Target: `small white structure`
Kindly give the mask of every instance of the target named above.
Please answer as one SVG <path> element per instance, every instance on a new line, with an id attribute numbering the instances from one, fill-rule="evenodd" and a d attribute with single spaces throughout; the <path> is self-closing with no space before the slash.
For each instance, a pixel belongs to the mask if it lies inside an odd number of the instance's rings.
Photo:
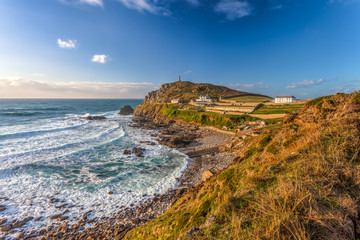
<path id="1" fill-rule="evenodd" d="M 171 102 L 173 104 L 177 104 L 182 102 L 181 99 L 172 99 Z"/>
<path id="2" fill-rule="evenodd" d="M 290 103 L 294 102 L 295 98 L 294 96 L 279 96 L 277 95 L 275 99 L 275 103 Z"/>
<path id="3" fill-rule="evenodd" d="M 214 98 L 213 100 L 209 95 L 203 95 L 201 96 L 197 99 L 195 100 L 198 102 L 214 102 Z"/>

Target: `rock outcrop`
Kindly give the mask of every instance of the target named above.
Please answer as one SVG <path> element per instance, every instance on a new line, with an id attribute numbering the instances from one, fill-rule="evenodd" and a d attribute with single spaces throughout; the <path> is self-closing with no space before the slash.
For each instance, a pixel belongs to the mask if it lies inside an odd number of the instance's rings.
<path id="1" fill-rule="evenodd" d="M 121 108 L 119 113 L 117 114 L 122 115 L 132 115 L 134 113 L 134 109 L 129 105 L 125 105 L 125 106 Z"/>

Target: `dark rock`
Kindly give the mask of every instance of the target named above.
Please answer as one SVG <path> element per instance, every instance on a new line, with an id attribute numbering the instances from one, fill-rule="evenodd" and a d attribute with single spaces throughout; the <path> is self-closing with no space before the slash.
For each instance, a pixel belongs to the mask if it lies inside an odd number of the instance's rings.
<path id="1" fill-rule="evenodd" d="M 10 199 L 6 197 L 0 197 L 0 200 L 6 201 Z"/>
<path id="2" fill-rule="evenodd" d="M 114 193 L 111 191 L 109 191 L 108 194 L 111 195 Z"/>
<path id="3" fill-rule="evenodd" d="M 79 119 L 88 120 L 104 120 L 107 118 L 104 116 L 88 116 L 86 117 L 82 117 Z"/>
<path id="4" fill-rule="evenodd" d="M 60 208 L 64 208 L 67 204 L 61 204 L 63 205 L 55 206 L 55 208 L 60 209 Z"/>
<path id="5" fill-rule="evenodd" d="M 134 110 L 131 106 L 127 105 L 121 108 L 119 113 L 117 114 L 122 115 L 130 115 L 134 113 Z"/>
<path id="6" fill-rule="evenodd" d="M 136 155 L 138 157 L 144 157 L 144 153 L 145 149 L 141 148 L 136 148 L 136 147 L 132 149 L 132 153 Z"/>
<path id="7" fill-rule="evenodd" d="M 134 148 L 131 150 L 128 149 L 124 150 L 123 154 L 127 155 L 134 154 L 136 155 L 134 156 L 140 157 L 144 157 L 144 153 L 145 149 L 143 148 L 135 148 L 137 147 Z"/>
<path id="8" fill-rule="evenodd" d="M 55 203 L 60 201 L 60 200 L 55 198 L 51 198 L 49 202 L 50 203 Z"/>
<path id="9" fill-rule="evenodd" d="M 2 205 L 0 205 L 0 212 L 4 211 L 5 209 L 6 211 L 6 206 Z"/>
<path id="10" fill-rule="evenodd" d="M 131 150 L 127 149 L 125 149 L 123 153 L 123 154 L 128 155 L 132 154 L 131 153 Z"/>
<path id="11" fill-rule="evenodd" d="M 63 221 L 68 219 L 70 217 L 68 216 L 61 216 L 57 218 L 57 221 Z"/>
<path id="12" fill-rule="evenodd" d="M 28 217 L 22 220 L 18 221 L 16 221 L 13 225 L 12 223 L 12 228 L 19 228 L 26 224 L 28 222 L 32 220 L 34 218 L 32 217 Z"/>
<path id="13" fill-rule="evenodd" d="M 7 232 L 11 230 L 12 228 L 13 227 L 9 224 L 5 225 L 4 225 L 0 227 L 0 230 L 3 232 Z"/>

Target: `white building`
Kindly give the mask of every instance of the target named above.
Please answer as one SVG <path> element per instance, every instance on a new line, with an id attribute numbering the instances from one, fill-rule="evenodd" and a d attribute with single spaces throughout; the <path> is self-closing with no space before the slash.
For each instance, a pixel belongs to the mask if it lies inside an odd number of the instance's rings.
<path id="1" fill-rule="evenodd" d="M 180 99 L 173 99 L 172 98 L 171 103 L 174 104 L 182 103 L 182 100 Z"/>
<path id="2" fill-rule="evenodd" d="M 203 95 L 201 96 L 197 99 L 195 100 L 198 102 L 214 102 L 214 98 L 213 100 L 209 95 Z"/>
<path id="3" fill-rule="evenodd" d="M 279 96 L 277 95 L 275 99 L 275 103 L 290 103 L 294 102 L 295 98 L 294 96 Z"/>

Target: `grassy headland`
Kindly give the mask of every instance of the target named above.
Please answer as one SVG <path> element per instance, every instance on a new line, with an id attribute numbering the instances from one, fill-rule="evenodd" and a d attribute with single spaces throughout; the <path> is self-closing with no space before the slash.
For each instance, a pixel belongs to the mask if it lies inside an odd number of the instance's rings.
<path id="1" fill-rule="evenodd" d="M 263 129 L 259 137 L 235 138 L 227 149 L 237 155 L 232 165 L 213 177 L 209 181 L 201 183 L 177 200 L 164 215 L 128 233 L 125 239 L 188 239 L 190 229 L 193 229 L 191 237 L 195 239 L 358 239 L 360 235 L 359 227 L 360 157 L 360 93 L 340 94 L 311 100 L 297 113 L 287 114 L 283 125 L 271 125 Z M 182 118 L 201 123 L 203 114 L 194 115 L 180 114 L 177 110 L 165 109 L 161 113 L 167 117 Z M 225 119 L 217 119 L 220 124 Z"/>

